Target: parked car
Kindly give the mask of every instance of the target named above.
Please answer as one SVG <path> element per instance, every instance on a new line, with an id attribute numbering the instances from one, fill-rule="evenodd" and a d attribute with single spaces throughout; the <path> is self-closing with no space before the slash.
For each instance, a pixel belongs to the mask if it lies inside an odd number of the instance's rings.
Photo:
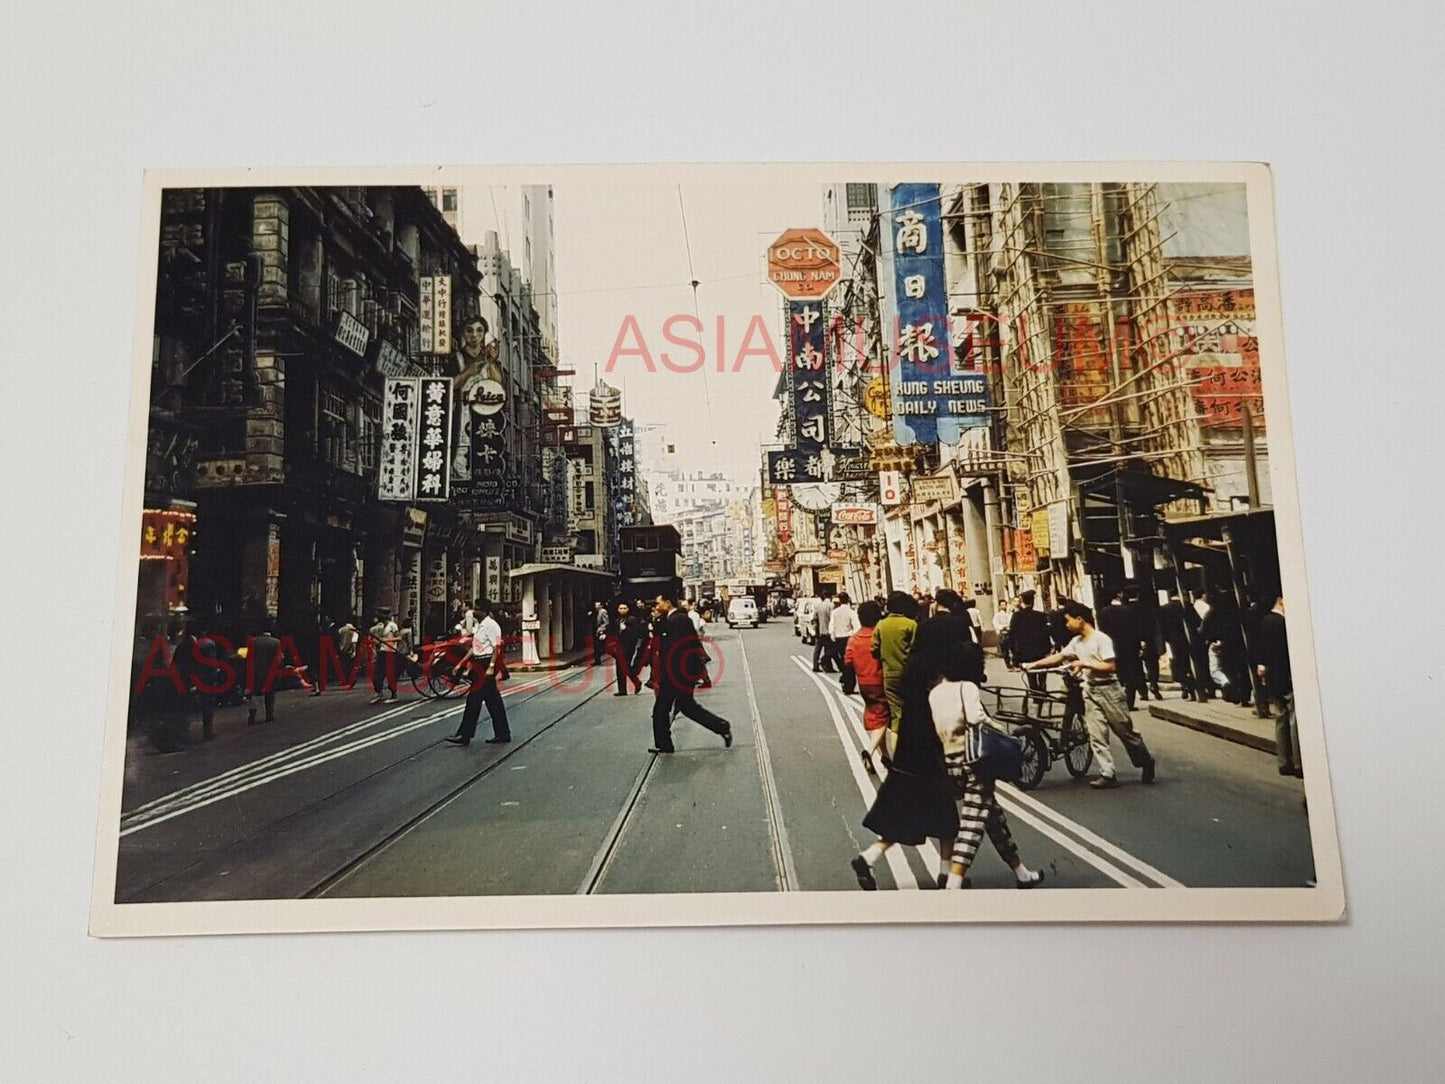
<path id="1" fill-rule="evenodd" d="M 818 600 L 810 597 L 806 597 L 797 601 L 794 612 L 794 634 L 800 637 L 804 644 L 812 644 L 815 640 L 814 615 Z"/>
<path id="2" fill-rule="evenodd" d="M 759 616 L 756 603 L 751 597 L 736 597 L 730 600 L 726 614 L 726 620 L 729 627 L 734 628 L 744 625 L 756 628 L 759 623 Z"/>

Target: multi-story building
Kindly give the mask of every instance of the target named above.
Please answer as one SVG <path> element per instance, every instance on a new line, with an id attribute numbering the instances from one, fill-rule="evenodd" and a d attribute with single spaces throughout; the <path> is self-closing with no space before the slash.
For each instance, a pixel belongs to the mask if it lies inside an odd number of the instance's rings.
<path id="1" fill-rule="evenodd" d="M 473 590 L 481 541 L 444 502 L 383 503 L 376 500 L 383 375 L 454 374 L 454 357 L 421 353 L 419 299 L 422 276 L 450 275 L 456 330 L 477 312 L 479 276 L 472 255 L 420 188 L 405 187 L 168 189 L 163 198 L 152 386 L 152 454 L 148 462 L 147 506 L 188 514 L 188 576 L 169 599 L 243 636 L 267 618 L 304 640 L 325 616 L 337 622 L 383 609 L 417 617 L 424 628 L 440 629 L 453 598 Z M 143 562 L 140 606 L 155 608 L 154 571 Z"/>

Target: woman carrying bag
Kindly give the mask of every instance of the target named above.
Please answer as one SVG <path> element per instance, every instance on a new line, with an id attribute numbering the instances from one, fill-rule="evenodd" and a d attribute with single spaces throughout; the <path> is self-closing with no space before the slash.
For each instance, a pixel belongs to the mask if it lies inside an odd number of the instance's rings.
<path id="1" fill-rule="evenodd" d="M 984 681 L 984 659 L 978 644 L 970 642 L 962 645 L 956 664 L 944 663 L 942 676 L 929 693 L 928 702 L 936 731 L 943 748 L 945 769 L 954 788 L 959 824 L 949 861 L 946 888 L 962 888 L 985 833 L 1006 863 L 1013 869 L 1018 889 L 1032 888 L 1043 880 L 1043 872 L 1029 870 L 1023 863 L 995 793 L 995 779 L 1008 777 L 1013 759 L 1006 744 L 1013 740 L 994 727 L 982 704 L 978 687 Z"/>

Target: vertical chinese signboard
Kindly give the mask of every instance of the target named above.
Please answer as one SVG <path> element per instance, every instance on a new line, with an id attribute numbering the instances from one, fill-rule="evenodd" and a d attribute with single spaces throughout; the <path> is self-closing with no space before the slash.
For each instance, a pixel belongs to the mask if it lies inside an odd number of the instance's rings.
<path id="1" fill-rule="evenodd" d="M 378 474 L 378 500 L 410 501 L 416 492 L 418 427 L 421 415 L 419 386 L 417 378 L 388 378 L 385 383 L 382 413 L 382 443 Z"/>
<path id="2" fill-rule="evenodd" d="M 421 417 L 416 497 L 422 500 L 446 500 L 449 494 L 449 438 L 451 426 L 451 379 L 447 377 L 428 377 L 419 379 Z"/>
<path id="3" fill-rule="evenodd" d="M 419 279 L 418 321 L 419 327 L 419 349 L 422 354 L 435 353 L 435 331 L 436 327 L 435 314 L 434 279 L 428 275 Z"/>
<path id="4" fill-rule="evenodd" d="M 452 353 L 452 333 L 451 277 L 447 275 L 438 275 L 433 278 L 434 353 L 441 355 L 448 355 Z"/>
<path id="5" fill-rule="evenodd" d="M 900 444 L 957 443 L 963 429 L 989 424 L 989 391 L 984 373 L 957 368 L 951 342 L 945 274 L 939 185 L 907 183 L 891 187 L 888 228 L 897 316 L 893 378 L 894 439 Z"/>
<path id="6" fill-rule="evenodd" d="M 791 492 L 786 486 L 779 486 L 774 489 L 774 501 L 776 510 L 777 526 L 777 537 L 779 542 L 785 544 L 790 543 L 792 539 L 793 524 Z"/>
<path id="7" fill-rule="evenodd" d="M 1193 395 L 1199 411 L 1200 425 L 1207 428 L 1240 428 L 1244 403 L 1251 405 L 1254 425 L 1264 425 L 1263 394 L 1258 342 L 1255 332 L 1255 302 L 1252 288 L 1184 291 L 1171 299 L 1175 314 L 1182 325 L 1185 343 L 1182 361 L 1193 385 Z"/>
<path id="8" fill-rule="evenodd" d="M 825 361 L 826 329 L 821 302 L 791 301 L 788 306 L 789 322 L 789 352 L 792 381 L 792 401 L 795 430 L 794 447 L 806 454 L 819 454 L 828 441 L 829 386 Z"/>

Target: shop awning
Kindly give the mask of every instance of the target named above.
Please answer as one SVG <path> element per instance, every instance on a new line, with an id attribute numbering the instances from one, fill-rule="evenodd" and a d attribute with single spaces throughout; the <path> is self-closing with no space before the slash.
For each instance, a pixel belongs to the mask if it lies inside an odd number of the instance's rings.
<path id="1" fill-rule="evenodd" d="M 549 573 L 572 573 L 606 579 L 616 579 L 614 573 L 571 564 L 551 563 L 528 563 L 510 571 L 508 575 L 512 578 L 541 575 Z"/>

